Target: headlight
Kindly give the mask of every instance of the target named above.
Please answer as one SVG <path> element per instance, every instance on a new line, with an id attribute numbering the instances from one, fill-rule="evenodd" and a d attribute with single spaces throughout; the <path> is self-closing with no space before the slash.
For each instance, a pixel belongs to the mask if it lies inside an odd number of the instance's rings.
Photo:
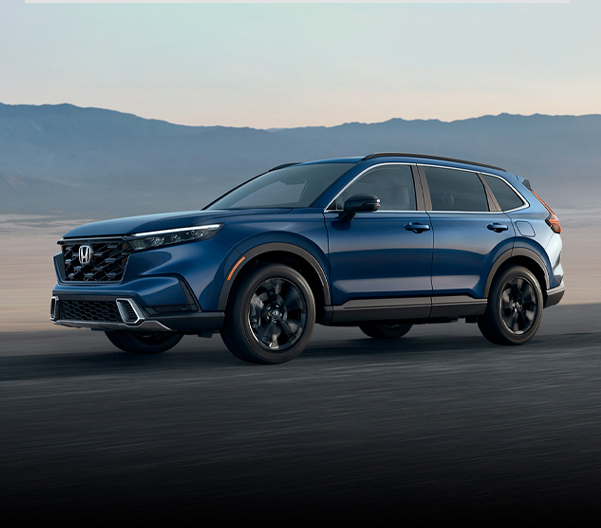
<path id="1" fill-rule="evenodd" d="M 215 224 L 203 226 L 174 229 L 160 231 L 139 233 L 132 235 L 133 238 L 130 242 L 135 251 L 155 248 L 164 246 L 193 241 L 201 240 L 205 240 L 215 235 L 223 226 L 223 224 Z"/>

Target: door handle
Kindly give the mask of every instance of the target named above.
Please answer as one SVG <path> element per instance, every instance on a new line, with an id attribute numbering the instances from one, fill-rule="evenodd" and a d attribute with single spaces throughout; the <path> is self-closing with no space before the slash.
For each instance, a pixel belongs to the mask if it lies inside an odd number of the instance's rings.
<path id="1" fill-rule="evenodd" d="M 498 233 L 508 230 L 508 226 L 504 224 L 496 223 L 492 223 L 487 225 L 487 228 L 492 231 L 494 231 Z"/>
<path id="2" fill-rule="evenodd" d="M 421 232 L 430 230 L 430 225 L 417 222 L 412 222 L 404 226 L 406 230 L 412 231 L 415 233 L 421 233 Z"/>

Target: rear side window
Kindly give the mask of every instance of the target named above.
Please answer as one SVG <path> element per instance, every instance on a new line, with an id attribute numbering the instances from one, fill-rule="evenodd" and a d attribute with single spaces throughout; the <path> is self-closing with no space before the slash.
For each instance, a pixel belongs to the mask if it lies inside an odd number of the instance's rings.
<path id="1" fill-rule="evenodd" d="M 509 185 L 502 179 L 487 175 L 482 175 L 493 192 L 502 211 L 506 211 L 518 208 L 525 204 L 523 201 Z"/>
<path id="2" fill-rule="evenodd" d="M 488 203 L 484 187 L 477 174 L 473 172 L 435 167 L 424 167 L 432 204 L 432 211 L 489 212 Z"/>

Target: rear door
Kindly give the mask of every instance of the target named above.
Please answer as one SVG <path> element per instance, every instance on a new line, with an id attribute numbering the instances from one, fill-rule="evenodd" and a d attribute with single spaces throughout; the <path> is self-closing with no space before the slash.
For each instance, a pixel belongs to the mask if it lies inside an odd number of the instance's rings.
<path id="1" fill-rule="evenodd" d="M 474 171 L 430 165 L 420 165 L 420 171 L 425 180 L 426 206 L 428 210 L 434 234 L 433 243 L 432 280 L 433 296 L 466 296 L 474 298 L 482 298 L 488 274 L 496 258 L 505 251 L 512 248 L 515 234 L 511 220 L 502 211 L 495 211 L 498 207 L 480 174 Z M 432 305 L 436 305 L 435 297 Z"/>

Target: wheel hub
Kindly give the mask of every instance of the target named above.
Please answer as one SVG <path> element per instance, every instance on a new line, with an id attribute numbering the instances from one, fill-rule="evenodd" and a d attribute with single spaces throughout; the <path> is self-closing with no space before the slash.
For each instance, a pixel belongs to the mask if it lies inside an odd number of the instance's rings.
<path id="1" fill-rule="evenodd" d="M 285 307 L 281 307 L 280 305 L 276 303 L 277 304 L 269 305 L 267 309 L 267 314 L 270 319 L 274 322 L 279 320 L 283 318 L 285 309 Z"/>

